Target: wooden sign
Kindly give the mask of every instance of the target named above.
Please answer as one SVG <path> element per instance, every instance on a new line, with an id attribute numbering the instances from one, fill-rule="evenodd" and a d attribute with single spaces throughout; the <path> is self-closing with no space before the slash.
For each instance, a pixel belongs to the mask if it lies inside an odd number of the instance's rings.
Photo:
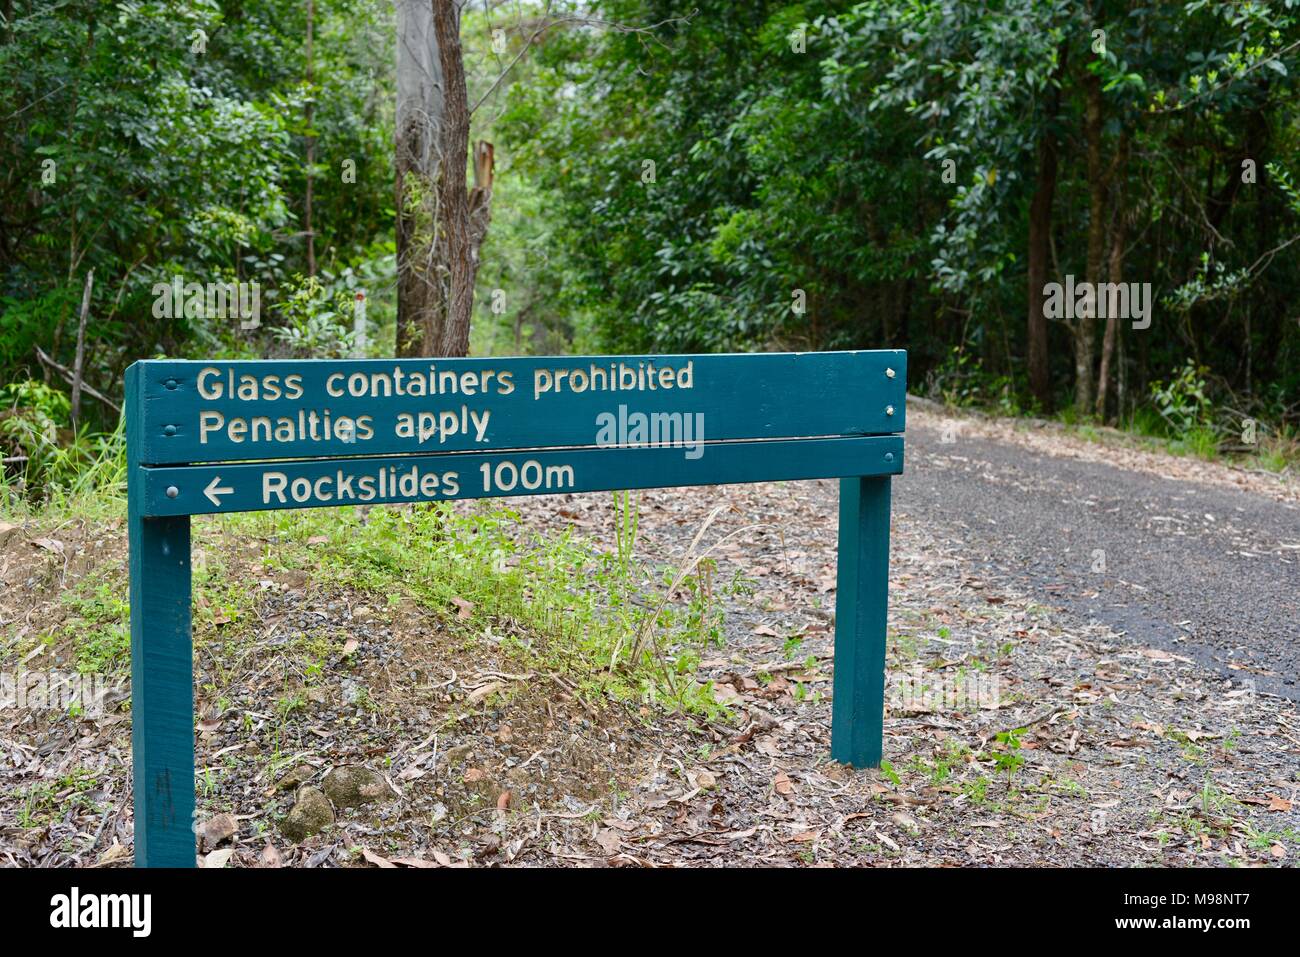
<path id="1" fill-rule="evenodd" d="M 857 767 L 877 765 L 881 758 L 890 477 L 902 471 L 906 356 L 901 350 L 826 353 L 323 361 L 141 361 L 126 370 L 136 857 L 139 866 L 194 866 L 194 738 L 189 515 L 209 513 L 820 478 L 841 478 L 832 757 Z"/>

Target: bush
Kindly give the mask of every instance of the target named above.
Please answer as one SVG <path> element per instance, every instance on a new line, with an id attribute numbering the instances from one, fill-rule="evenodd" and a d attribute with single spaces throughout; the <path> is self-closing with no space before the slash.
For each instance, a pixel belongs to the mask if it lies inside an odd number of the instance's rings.
<path id="1" fill-rule="evenodd" d="M 0 387 L 0 455 L 6 461 L 0 473 L 0 506 L 12 497 L 35 503 L 57 496 L 64 497 L 100 490 L 119 492 L 124 475 L 124 444 L 121 423 L 114 433 L 73 432 L 71 426 L 71 404 L 66 394 L 39 381 L 27 380 Z"/>

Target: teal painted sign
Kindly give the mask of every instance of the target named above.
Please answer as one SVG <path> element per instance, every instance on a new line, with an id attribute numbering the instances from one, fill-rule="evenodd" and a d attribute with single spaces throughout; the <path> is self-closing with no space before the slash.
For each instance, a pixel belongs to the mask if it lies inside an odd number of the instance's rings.
<path id="1" fill-rule="evenodd" d="M 142 361 L 126 370 L 136 857 L 139 866 L 194 866 L 194 760 L 189 517 L 194 514 L 817 478 L 841 478 L 832 757 L 857 767 L 877 765 L 881 758 L 890 478 L 903 470 L 906 355 L 902 350 L 827 353 L 325 361 Z"/>

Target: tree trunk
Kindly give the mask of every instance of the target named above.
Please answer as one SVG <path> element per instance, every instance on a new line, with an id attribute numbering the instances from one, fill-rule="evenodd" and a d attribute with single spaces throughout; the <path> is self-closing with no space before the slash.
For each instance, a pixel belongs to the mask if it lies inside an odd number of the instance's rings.
<path id="1" fill-rule="evenodd" d="M 470 117 L 460 36 L 459 9 L 454 0 L 404 0 L 399 6 L 397 153 L 398 245 L 398 355 L 457 356 L 467 352 L 479 252 L 489 224 L 493 166 L 493 146 L 482 142 L 475 145 L 475 188 L 466 186 Z"/>
<path id="2" fill-rule="evenodd" d="M 304 223 L 306 242 L 306 255 L 308 275 L 314 277 L 316 273 L 315 246 L 315 235 L 313 225 L 313 184 L 315 157 L 315 136 L 312 130 L 315 97 L 314 82 L 314 0 L 307 0 L 306 13 L 306 82 L 308 87 L 307 100 L 305 106 L 306 146 L 305 209 Z"/>
<path id="3" fill-rule="evenodd" d="M 397 0 L 397 96 L 395 120 L 395 178 L 397 278 L 396 353 L 405 357 L 427 354 L 426 331 L 435 327 L 434 315 L 441 311 L 439 301 L 440 285 L 436 278 L 433 228 L 435 207 L 434 186 L 437 170 L 436 136 L 443 120 L 443 83 L 434 27 L 432 0 Z"/>
<path id="4" fill-rule="evenodd" d="M 1109 239 L 1108 266 L 1108 281 L 1113 284 L 1123 283 L 1123 260 L 1127 221 L 1125 210 L 1124 193 L 1129 140 L 1127 129 L 1121 132 L 1108 184 L 1110 188 L 1113 209 Z M 1105 423 L 1109 388 L 1110 373 L 1119 327 L 1119 318 L 1113 314 L 1114 310 L 1108 310 L 1103 341 L 1095 409 L 1095 415 Z"/>
<path id="5" fill-rule="evenodd" d="M 1058 168 L 1057 141 L 1049 127 L 1059 108 L 1059 88 L 1053 86 L 1049 95 L 1045 127 L 1038 144 L 1037 179 L 1029 213 L 1027 263 L 1028 281 L 1028 368 L 1031 392 L 1044 412 L 1051 412 L 1052 398 L 1049 370 L 1048 322 L 1044 312 L 1045 294 L 1050 253 L 1052 213 Z"/>
<path id="6" fill-rule="evenodd" d="M 1102 280 L 1105 250 L 1107 193 L 1106 172 L 1102 157 L 1103 102 L 1100 77 L 1086 70 L 1083 79 L 1085 94 L 1085 133 L 1089 200 L 1089 218 L 1087 240 L 1086 281 L 1092 284 L 1094 293 Z M 1098 309 L 1095 294 L 1090 307 L 1076 317 L 1074 327 L 1076 378 L 1075 406 L 1080 415 L 1087 416 L 1093 407 L 1094 318 Z"/>

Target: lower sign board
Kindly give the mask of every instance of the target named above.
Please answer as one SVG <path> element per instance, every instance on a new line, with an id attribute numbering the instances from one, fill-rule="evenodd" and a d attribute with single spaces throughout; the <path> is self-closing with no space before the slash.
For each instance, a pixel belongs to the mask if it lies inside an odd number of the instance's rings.
<path id="1" fill-rule="evenodd" d="M 841 479 L 831 757 L 857 767 L 878 765 L 881 759 L 891 477 L 903 471 L 906 354 L 898 351 L 758 355 L 327 361 L 144 361 L 127 370 L 126 413 L 130 545 L 133 751 L 137 865 L 194 866 L 194 720 L 190 569 L 190 515 L 295 508 L 393 504 L 524 495 L 826 478 Z"/>
<path id="2" fill-rule="evenodd" d="M 425 456 L 385 457 L 149 468 L 143 474 L 143 514 L 150 516 L 182 515 L 328 506 L 398 503 L 552 493 L 742 483 L 761 473 L 767 481 L 900 473 L 904 440 L 899 436 L 857 437 L 714 444 L 699 461 L 686 460 L 680 451 L 672 448 L 540 450 L 489 454 L 465 453 Z"/>

